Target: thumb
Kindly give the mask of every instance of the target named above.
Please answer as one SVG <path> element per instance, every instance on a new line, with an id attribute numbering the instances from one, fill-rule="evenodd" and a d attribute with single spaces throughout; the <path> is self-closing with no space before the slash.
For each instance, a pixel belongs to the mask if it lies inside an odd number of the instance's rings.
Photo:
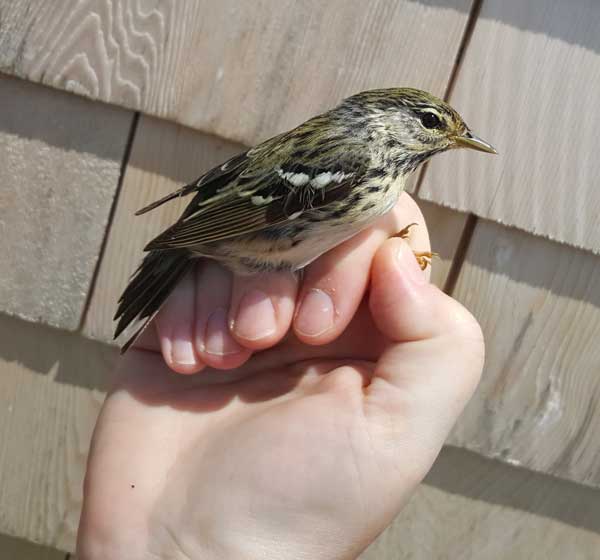
<path id="1" fill-rule="evenodd" d="M 379 409 L 405 426 L 411 426 L 407 437 L 427 443 L 432 462 L 449 431 L 474 391 L 482 371 L 484 351 L 481 329 L 471 314 L 459 303 L 428 282 L 419 267 L 409 246 L 400 239 L 390 239 L 380 248 L 373 261 L 369 306 L 376 326 L 392 342 L 378 361 L 367 397 L 376 401 Z"/>
<path id="2" fill-rule="evenodd" d="M 467 330 L 464 334 L 481 336 L 479 326 L 471 314 L 459 303 L 428 282 L 426 274 L 420 269 L 410 246 L 399 238 L 392 238 L 383 245 L 375 256 L 372 267 L 370 306 L 372 315 L 380 331 L 392 340 L 400 342 L 421 340 L 452 333 L 454 329 Z"/>

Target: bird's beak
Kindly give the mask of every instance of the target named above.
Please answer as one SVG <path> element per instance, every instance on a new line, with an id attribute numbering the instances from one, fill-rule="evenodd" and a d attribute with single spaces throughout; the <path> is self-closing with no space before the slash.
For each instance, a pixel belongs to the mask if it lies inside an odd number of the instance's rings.
<path id="1" fill-rule="evenodd" d="M 456 147 L 462 147 L 484 152 L 492 154 L 497 154 L 497 151 L 488 143 L 474 135 L 468 130 L 461 136 L 456 136 L 454 139 Z"/>

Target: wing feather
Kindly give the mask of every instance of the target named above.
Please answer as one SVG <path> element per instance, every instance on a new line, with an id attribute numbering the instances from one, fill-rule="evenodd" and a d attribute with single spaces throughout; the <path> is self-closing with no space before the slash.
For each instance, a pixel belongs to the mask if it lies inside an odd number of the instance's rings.
<path id="1" fill-rule="evenodd" d="M 214 168 L 194 181 L 138 210 L 135 214 L 137 216 L 144 214 L 154 209 L 171 200 L 196 192 L 201 193 L 203 198 L 205 199 L 215 195 L 217 190 L 235 178 L 240 169 L 247 160 L 248 150 L 231 158 L 221 165 Z M 195 199 L 197 204 L 201 203 L 202 199 Z"/>

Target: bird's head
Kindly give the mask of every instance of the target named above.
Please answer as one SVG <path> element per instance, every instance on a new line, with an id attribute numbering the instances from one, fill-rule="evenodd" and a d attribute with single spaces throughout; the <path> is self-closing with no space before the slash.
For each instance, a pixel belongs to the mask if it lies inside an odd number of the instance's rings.
<path id="1" fill-rule="evenodd" d="M 366 91 L 347 98 L 338 108 L 369 136 L 369 140 L 388 162 L 393 161 L 407 172 L 414 170 L 418 165 L 435 154 L 453 148 L 468 148 L 494 154 L 497 153 L 491 145 L 472 134 L 462 118 L 451 106 L 427 92 L 410 88 L 392 88 Z"/>

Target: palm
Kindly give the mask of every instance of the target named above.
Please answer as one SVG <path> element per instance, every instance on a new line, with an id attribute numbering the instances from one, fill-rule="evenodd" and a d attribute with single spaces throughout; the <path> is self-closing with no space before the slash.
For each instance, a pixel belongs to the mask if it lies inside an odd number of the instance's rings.
<path id="1" fill-rule="evenodd" d="M 154 535 L 185 534 L 190 541 L 180 546 L 197 548 L 218 512 L 225 516 L 229 528 L 248 523 L 247 511 L 252 511 L 264 534 L 255 536 L 268 540 L 274 531 L 264 524 L 265 519 L 294 528 L 293 521 L 307 506 L 320 513 L 312 520 L 313 529 L 335 538 L 343 527 L 356 526 L 356 530 L 366 532 L 365 539 L 383 529 L 389 510 L 400 507 L 398 493 L 390 490 L 390 481 L 380 477 L 387 469 L 380 459 L 373 463 L 373 441 L 368 416 L 369 395 L 363 388 L 374 367 L 374 359 L 389 342 L 374 326 L 367 308 L 363 306 L 342 338 L 332 344 L 316 348 L 303 345 L 291 338 L 272 350 L 253 357 L 243 368 L 230 374 L 218 372 L 189 377 L 170 375 L 159 354 L 141 353 L 128 359 L 122 368 L 128 372 L 107 401 L 96 432 L 95 455 L 103 447 L 101 462 L 94 465 L 97 485 L 103 489 L 108 516 L 114 520 L 142 517 L 138 522 L 153 525 Z M 370 515 L 368 523 L 358 512 L 372 508 L 386 495 L 391 501 L 378 518 Z"/>

